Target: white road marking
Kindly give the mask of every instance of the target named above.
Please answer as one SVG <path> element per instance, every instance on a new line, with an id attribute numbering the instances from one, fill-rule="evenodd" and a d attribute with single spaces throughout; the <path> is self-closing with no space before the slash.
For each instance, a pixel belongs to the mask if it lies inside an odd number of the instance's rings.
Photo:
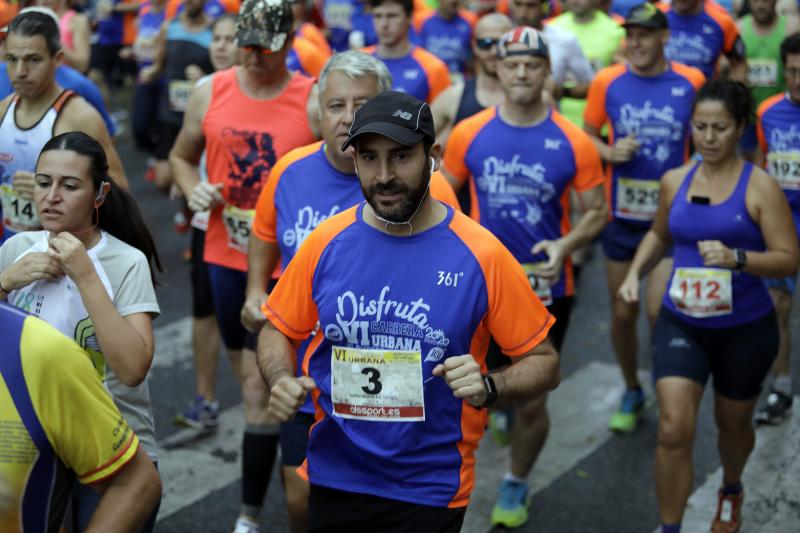
<path id="1" fill-rule="evenodd" d="M 742 511 L 742 532 L 777 533 L 800 532 L 800 409 L 794 407 L 791 419 L 775 427 L 759 427 L 756 432 L 756 446 L 748 461 L 742 480 L 745 492 L 745 499 Z M 708 531 L 716 509 L 717 501 L 717 491 L 722 482 L 722 469 L 720 468 L 708 476 L 705 483 L 694 492 L 689 500 L 682 526 L 682 533 L 698 533 Z M 800 405 L 800 396 L 794 396 L 794 406 Z M 653 533 L 661 532 L 658 528 Z"/>
<path id="2" fill-rule="evenodd" d="M 220 426 L 215 434 L 194 439 L 198 432 L 188 429 L 179 431 L 161 443 L 163 447 L 159 452 L 159 470 L 163 483 L 163 495 L 158 517 L 160 521 L 241 478 L 240 452 L 243 432 L 245 424 L 241 404 L 220 412 Z M 178 443 L 183 443 L 179 448 L 169 448 Z"/>
<path id="3" fill-rule="evenodd" d="M 613 411 L 618 407 L 623 390 L 620 372 L 616 365 L 598 362 L 591 362 L 563 380 L 559 387 L 548 397 L 548 406 L 551 422 L 551 428 L 548 440 L 529 478 L 532 495 L 543 490 L 582 460 L 593 453 L 614 435 L 608 429 L 608 422 Z M 509 448 L 500 448 L 486 431 L 477 453 L 475 486 L 462 529 L 463 533 L 485 532 L 489 529 L 491 512 L 496 501 L 498 485 L 510 466 Z M 645 388 L 648 398 L 652 398 L 652 390 L 648 388 L 650 380 L 646 372 L 640 372 L 640 381 Z M 535 500 L 531 513 L 536 513 Z"/>
<path id="4" fill-rule="evenodd" d="M 192 318 L 189 316 L 158 327 L 154 329 L 155 351 L 151 371 L 156 369 L 172 367 L 179 365 L 183 368 L 192 368 L 191 325 Z"/>

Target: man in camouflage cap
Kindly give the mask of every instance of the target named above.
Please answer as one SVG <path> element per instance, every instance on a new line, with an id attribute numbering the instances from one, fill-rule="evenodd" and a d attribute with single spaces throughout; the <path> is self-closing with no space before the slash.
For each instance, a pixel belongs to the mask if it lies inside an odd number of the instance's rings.
<path id="1" fill-rule="evenodd" d="M 236 25 L 236 31 L 237 43 L 239 47 L 257 47 L 270 52 L 279 52 L 284 46 L 291 35 L 294 21 L 290 4 L 283 0 L 244 0 L 241 6 Z"/>
<path id="2" fill-rule="evenodd" d="M 256 364 L 254 348 L 257 331 L 249 332 L 241 325 L 240 311 L 245 303 L 248 267 L 246 254 L 255 205 L 274 164 L 289 150 L 312 143 L 316 138 L 317 102 L 313 79 L 287 71 L 286 59 L 293 42 L 293 18 L 291 4 L 286 0 L 243 0 L 235 30 L 242 60 L 241 65 L 214 74 L 211 82 L 195 87 L 190 98 L 181 131 L 170 156 L 175 181 L 188 199 L 189 207 L 195 211 L 211 210 L 205 240 L 204 259 L 208 265 L 218 325 L 231 359 L 241 358 L 241 379 L 246 425 L 242 447 L 242 504 L 234 533 L 257 533 L 260 511 L 270 478 L 278 442 L 279 425 L 266 415 L 267 391 Z M 208 182 L 200 182 L 197 167 L 205 148 Z"/>

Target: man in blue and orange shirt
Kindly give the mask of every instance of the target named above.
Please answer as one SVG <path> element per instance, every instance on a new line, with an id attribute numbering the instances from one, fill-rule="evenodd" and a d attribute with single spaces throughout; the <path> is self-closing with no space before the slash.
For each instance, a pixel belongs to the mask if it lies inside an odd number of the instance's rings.
<path id="1" fill-rule="evenodd" d="M 430 104 L 436 96 L 450 85 L 449 71 L 445 63 L 430 52 L 413 44 L 409 39 L 413 6 L 413 0 L 370 0 L 375 28 L 378 38 L 378 44 L 365 50 L 383 61 L 392 75 L 394 89 L 411 95 Z"/>
<path id="2" fill-rule="evenodd" d="M 786 196 L 792 211 L 796 228 L 800 239 L 800 34 L 795 34 L 783 40 L 780 49 L 787 89 L 786 93 L 773 96 L 764 101 L 758 110 L 757 136 L 766 167 L 770 175 L 777 179 Z M 773 367 L 774 379 L 765 407 L 756 414 L 756 422 L 763 424 L 774 424 L 786 419 L 791 412 L 792 398 L 790 343 L 790 320 L 793 296 L 796 286 L 796 277 L 765 280 L 775 305 L 781 337 L 781 341 L 777 359 Z"/>
<path id="3" fill-rule="evenodd" d="M 272 170 L 256 206 L 253 226 L 248 245 L 248 278 L 247 297 L 241 314 L 243 322 L 250 331 L 259 331 L 266 319 L 260 309 L 266 297 L 267 281 L 280 260 L 281 270 L 285 270 L 309 234 L 324 220 L 363 201 L 363 195 L 351 156 L 340 149 L 348 134 L 355 110 L 379 93 L 391 89 L 391 77 L 384 64 L 376 58 L 363 52 L 347 51 L 335 55 L 323 69 L 319 82 L 319 127 L 323 140 L 291 151 L 279 160 Z M 314 408 L 309 400 L 290 421 L 281 425 L 281 456 L 291 532 L 306 532 L 305 519 L 307 512 L 308 484 L 295 473 L 305 459 L 309 431 L 314 421 Z M 455 193 L 441 174 L 433 174 L 430 193 L 434 198 L 457 206 Z M 298 348 L 298 371 L 302 374 L 302 361 L 310 338 Z"/>
<path id="4" fill-rule="evenodd" d="M 279 419 L 290 419 L 311 391 L 316 413 L 303 472 L 310 480 L 309 530 L 360 530 L 367 524 L 376 531 L 396 530 L 459 531 L 474 483 L 475 451 L 486 421 L 486 406 L 537 397 L 558 384 L 558 355 L 546 339 L 554 319 L 536 298 L 520 265 L 493 235 L 463 215 L 428 195 L 429 179 L 437 167 L 442 148 L 434 140 L 433 117 L 427 105 L 408 95 L 388 90 L 359 108 L 343 150 L 353 144 L 355 166 L 366 201 L 326 220 L 307 237 L 262 309 L 268 320 L 259 337 L 259 366 L 270 387 L 270 412 Z M 485 357 L 491 334 L 511 357 L 514 364 L 500 372 L 486 375 Z M 303 376 L 296 378 L 294 346 L 316 330 L 302 364 Z"/>
<path id="5" fill-rule="evenodd" d="M 557 350 L 563 339 L 572 307 L 573 275 L 569 254 L 590 242 L 603 228 L 607 215 L 603 192 L 603 176 L 600 158 L 592 142 L 585 133 L 547 105 L 542 98 L 543 86 L 549 74 L 549 49 L 540 31 L 522 26 L 504 34 L 498 44 L 498 75 L 506 97 L 499 106 L 487 109 L 459 123 L 450 134 L 443 171 L 457 189 L 468 180 L 471 193 L 471 217 L 489 230 L 509 249 L 516 261 L 522 265 L 539 297 L 558 320 L 550 335 Z M 492 523 L 515 528 L 527 521 L 527 478 L 546 439 L 549 426 L 546 397 L 542 396 L 514 410 L 511 471 L 506 474 L 500 489 L 500 498 L 492 513 Z M 577 192 L 582 210 L 580 220 L 571 229 L 568 214 L 568 192 L 571 187 Z M 501 366 L 508 362 L 501 342 L 490 350 L 492 365 Z"/>
<path id="6" fill-rule="evenodd" d="M 439 0 L 437 10 L 430 9 L 414 15 L 414 26 L 421 45 L 446 63 L 451 73 L 461 77 L 465 74 L 470 57 L 471 39 L 478 17 L 470 11 L 460 8 L 461 0 Z"/>
<path id="7" fill-rule="evenodd" d="M 669 5 L 661 5 L 667 16 L 669 23 L 669 39 L 666 46 L 667 59 L 698 68 L 709 80 L 715 76 L 720 58 L 724 56 L 727 60 L 729 69 L 728 76 L 732 79 L 744 82 L 747 76 L 747 69 L 744 44 L 740 36 L 735 22 L 723 8 L 711 0 L 675 0 Z"/>
<path id="8" fill-rule="evenodd" d="M 606 163 L 606 192 L 612 218 L 602 234 L 602 246 L 606 257 L 607 279 L 612 306 L 611 339 L 627 387 L 619 407 L 608 424 L 613 431 L 628 432 L 634 430 L 644 404 L 644 395 L 637 376 L 637 359 L 638 343 L 636 328 L 639 312 L 639 304 L 624 302 L 617 294 L 640 243 L 649 229 L 658 206 L 660 179 L 664 173 L 683 164 L 689 157 L 690 118 L 695 94 L 706 79 L 699 70 L 666 59 L 663 50 L 669 35 L 668 17 L 651 3 L 645 3 L 633 8 L 625 22 L 628 64 L 617 64 L 601 70 L 591 84 L 584 116 L 584 125 Z M 647 315 L 651 324 L 655 323 L 672 264 L 671 258 L 665 258 L 649 273 L 645 300 Z M 601 130 L 608 124 L 608 142 L 602 138 Z"/>

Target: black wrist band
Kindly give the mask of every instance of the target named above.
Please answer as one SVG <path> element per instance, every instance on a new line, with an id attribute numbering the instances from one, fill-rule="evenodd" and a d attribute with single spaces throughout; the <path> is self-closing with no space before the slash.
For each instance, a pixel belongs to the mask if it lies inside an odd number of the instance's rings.
<path id="1" fill-rule="evenodd" d="M 747 261 L 746 250 L 739 248 L 733 250 L 734 255 L 735 265 L 735 270 L 741 271 L 745 268 Z"/>
<path id="2" fill-rule="evenodd" d="M 488 408 L 494 405 L 498 398 L 498 393 L 496 385 L 492 376 L 490 375 L 484 375 L 483 378 L 483 383 L 486 393 L 486 398 L 484 402 L 480 406 L 480 408 Z"/>

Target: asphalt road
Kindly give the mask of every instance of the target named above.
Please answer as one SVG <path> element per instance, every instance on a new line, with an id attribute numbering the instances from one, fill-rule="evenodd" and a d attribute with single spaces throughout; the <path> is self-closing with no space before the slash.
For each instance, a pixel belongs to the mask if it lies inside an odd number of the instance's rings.
<path id="1" fill-rule="evenodd" d="M 563 392 L 549 402 L 555 420 L 551 440 L 560 444 L 549 446 L 530 478 L 535 491 L 529 523 L 518 531 L 546 533 L 595 532 L 636 533 L 653 531 L 659 522 L 652 473 L 657 421 L 655 410 L 650 406 L 640 427 L 630 436 L 612 436 L 604 429 L 609 410 L 616 406 L 621 390 L 621 378 L 617 378 L 609 337 L 608 297 L 599 246 L 581 275 L 574 312 L 562 354 Z M 174 231 L 172 217 L 178 207 L 143 180 L 147 156 L 134 150 L 127 131 L 120 136 L 118 146 L 139 205 L 156 238 L 165 270 L 159 277 L 158 297 L 163 312 L 154 324 L 160 334 L 150 384 L 158 438 L 175 448 L 161 454 L 161 465 L 166 493 L 157 532 L 230 531 L 237 515 L 239 494 L 240 394 L 224 356 L 220 357 L 218 393 L 227 429 L 214 436 L 198 438 L 173 426 L 172 418 L 194 394 L 194 379 L 187 339 L 191 305 L 188 266 L 180 256 L 189 243 L 189 234 L 179 235 Z M 773 447 L 763 452 L 764 460 L 751 466 L 745 477 L 748 494 L 753 495 L 753 505 L 746 507 L 743 532 L 800 533 L 800 492 L 786 487 L 800 477 L 798 422 L 798 417 L 772 433 L 759 430 L 759 439 Z M 706 531 L 714 509 L 708 506 L 708 496 L 714 489 L 719 466 L 715 445 L 717 437 L 711 407 L 711 395 L 707 393 L 702 403 L 694 452 L 695 465 L 694 482 L 697 523 L 685 524 L 684 531 Z M 481 446 L 476 494 L 464 531 L 487 531 L 496 482 L 504 472 L 507 453 L 486 439 Z M 283 494 L 274 477 L 262 515 L 262 531 L 287 532 Z M 645 324 L 640 319 L 641 368 L 650 369 Z M 799 334 L 793 340 L 794 383 L 800 384 Z M 793 313 L 792 330 L 800 332 L 800 312 Z"/>

